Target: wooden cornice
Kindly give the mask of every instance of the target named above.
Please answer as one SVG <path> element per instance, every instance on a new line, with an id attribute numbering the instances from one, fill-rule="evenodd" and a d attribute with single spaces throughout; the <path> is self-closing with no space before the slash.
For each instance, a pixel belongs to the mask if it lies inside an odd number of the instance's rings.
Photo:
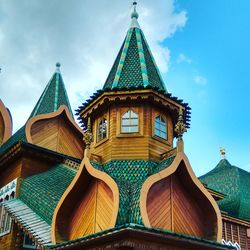
<path id="1" fill-rule="evenodd" d="M 144 90 L 135 90 L 127 91 L 109 92 L 105 92 L 99 96 L 99 97 L 94 100 L 86 107 L 79 111 L 79 114 L 82 119 L 86 119 L 94 111 L 100 108 L 102 105 L 114 102 L 121 102 L 130 100 L 131 101 L 145 101 L 145 100 L 149 101 L 154 102 L 164 107 L 166 107 L 172 110 L 177 113 L 181 107 L 185 110 L 185 105 L 174 101 L 173 100 L 158 92 L 150 89 L 146 89 Z"/>
<path id="2" fill-rule="evenodd" d="M 245 226 L 249 228 L 250 228 L 250 221 L 237 218 L 231 216 L 227 214 L 225 214 L 222 210 L 222 219 L 225 221 L 231 222 Z"/>

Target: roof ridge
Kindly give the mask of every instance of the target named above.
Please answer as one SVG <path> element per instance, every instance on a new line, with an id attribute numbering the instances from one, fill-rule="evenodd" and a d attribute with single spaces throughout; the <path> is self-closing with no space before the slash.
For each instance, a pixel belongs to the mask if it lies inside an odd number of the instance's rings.
<path id="1" fill-rule="evenodd" d="M 149 84 L 148 76 L 148 72 L 147 70 L 145 58 L 144 51 L 142 43 L 142 39 L 141 30 L 137 28 L 135 28 L 137 44 L 137 48 L 139 56 L 141 69 L 142 74 L 143 82 L 144 87 L 147 87 Z"/>
<path id="2" fill-rule="evenodd" d="M 112 88 L 118 87 L 117 86 L 120 79 L 120 77 L 125 60 L 129 46 L 130 41 L 132 36 L 133 30 L 133 28 L 130 28 L 127 33 L 123 47 L 121 55 L 116 72 L 115 77 L 112 84 Z"/>
<path id="3" fill-rule="evenodd" d="M 166 93 L 167 91 L 167 90 L 163 80 L 160 72 L 158 66 L 157 66 L 154 58 L 149 46 L 144 34 L 142 30 L 141 29 L 141 33 L 143 38 L 148 50 L 152 60 L 157 72 L 162 84 L 161 84 L 162 86 L 165 91 Z"/>

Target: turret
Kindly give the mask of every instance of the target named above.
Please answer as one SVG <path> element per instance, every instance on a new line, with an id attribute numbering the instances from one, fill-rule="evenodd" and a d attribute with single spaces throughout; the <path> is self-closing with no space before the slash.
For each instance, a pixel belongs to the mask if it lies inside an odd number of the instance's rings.
<path id="1" fill-rule="evenodd" d="M 164 154 L 173 148 L 173 139 L 178 136 L 174 129 L 174 125 L 177 123 L 179 110 L 183 111 L 184 122 L 187 128 L 189 127 L 190 108 L 184 103 L 171 95 L 167 90 L 146 40 L 144 35 L 138 23 L 138 14 L 136 10 L 136 3 L 134 3 L 134 10 L 131 16 L 131 24 L 117 57 L 104 85 L 102 90 L 93 95 L 91 99 L 78 108 L 77 113 L 80 117 L 80 121 L 86 126 L 89 117 L 94 137 L 90 152 L 102 162 L 121 159 L 135 159 L 152 160 L 157 161 L 161 160 Z"/>

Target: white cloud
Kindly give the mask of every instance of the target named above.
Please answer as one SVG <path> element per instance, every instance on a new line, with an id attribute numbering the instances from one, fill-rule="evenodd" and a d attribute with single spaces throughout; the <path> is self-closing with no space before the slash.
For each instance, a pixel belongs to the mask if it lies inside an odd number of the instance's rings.
<path id="1" fill-rule="evenodd" d="M 195 75 L 193 79 L 195 83 L 199 85 L 204 86 L 207 84 L 207 79 L 203 76 L 199 75 Z"/>
<path id="2" fill-rule="evenodd" d="M 11 112 L 13 116 L 15 130 L 24 124 L 55 69 L 55 64 L 58 60 L 62 65 L 61 70 L 73 109 L 75 109 L 97 89 L 102 87 L 125 36 L 130 22 L 130 14 L 133 7 L 129 8 L 128 1 L 102 0 L 77 0 L 73 1 L 57 0 L 32 1 L 28 0 L 2 0 L 0 7 L 0 66 L 3 70 L 0 74 L 0 97 Z M 187 20 L 186 11 L 175 12 L 175 0 L 161 0 L 157 1 L 145 0 L 138 5 L 139 21 L 157 63 L 162 73 L 167 72 L 170 54 L 168 48 L 162 45 L 165 39 L 171 36 L 179 29 L 183 28 Z"/>
<path id="3" fill-rule="evenodd" d="M 192 62 L 192 60 L 182 53 L 181 52 L 178 56 L 176 61 L 178 62 L 176 63 L 186 63 L 191 64 Z"/>

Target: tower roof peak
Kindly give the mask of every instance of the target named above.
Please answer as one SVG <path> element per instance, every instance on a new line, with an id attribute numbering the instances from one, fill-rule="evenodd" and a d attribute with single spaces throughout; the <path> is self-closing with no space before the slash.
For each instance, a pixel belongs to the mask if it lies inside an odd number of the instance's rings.
<path id="1" fill-rule="evenodd" d="M 166 88 L 154 59 L 146 40 L 137 20 L 139 16 L 136 10 L 137 2 L 133 2 L 134 9 L 131 15 L 131 25 L 128 31 L 124 41 L 113 66 L 104 85 L 103 89 L 105 90 L 112 89 L 132 89 L 136 88 L 139 89 L 152 88 L 156 89 L 165 93 L 167 92 Z"/>
<path id="2" fill-rule="evenodd" d="M 42 94 L 32 112 L 30 116 L 30 118 L 40 114 L 50 113 L 55 111 L 58 110 L 61 105 L 66 105 L 68 108 L 73 118 L 73 115 L 69 101 L 68 97 L 63 80 L 60 70 L 61 63 L 57 62 L 56 65 L 56 70 L 52 77 L 48 83 Z"/>
<path id="3" fill-rule="evenodd" d="M 131 12 L 131 17 L 132 21 L 131 22 L 131 26 L 129 27 L 133 28 L 137 28 L 141 29 L 140 28 L 139 24 L 137 20 L 139 16 L 139 15 L 136 9 L 137 3 L 135 0 L 133 3 L 134 8 L 132 14 Z"/>
<path id="4" fill-rule="evenodd" d="M 60 73 L 60 66 L 61 66 L 60 62 L 57 62 L 56 65 L 56 72 L 59 73 Z"/>

